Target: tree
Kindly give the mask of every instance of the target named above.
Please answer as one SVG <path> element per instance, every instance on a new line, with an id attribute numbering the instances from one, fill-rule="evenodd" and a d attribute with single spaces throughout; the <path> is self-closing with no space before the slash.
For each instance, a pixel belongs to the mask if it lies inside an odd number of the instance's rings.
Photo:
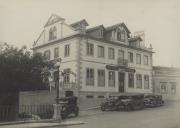
<path id="1" fill-rule="evenodd" d="M 48 69 L 52 68 L 53 64 L 50 62 L 45 61 L 44 57 L 40 54 L 39 53 L 35 54 L 30 54 L 32 53 L 26 49 L 28 48 L 24 47 L 23 47 L 19 49 L 15 47 L 5 44 L 3 47 L 3 49 L 0 54 L 0 91 L 6 92 L 15 91 L 21 91 L 38 90 L 47 89 L 48 87 L 48 78 L 50 74 Z"/>

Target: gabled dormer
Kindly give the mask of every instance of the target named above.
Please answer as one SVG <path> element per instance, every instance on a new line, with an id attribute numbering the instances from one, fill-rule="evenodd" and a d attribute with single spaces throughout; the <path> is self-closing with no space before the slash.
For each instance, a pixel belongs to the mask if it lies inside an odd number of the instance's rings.
<path id="1" fill-rule="evenodd" d="M 104 33 L 105 29 L 103 25 L 101 25 L 91 28 L 87 29 L 86 31 L 87 35 L 88 35 L 92 37 L 101 39 L 104 38 Z"/>
<path id="2" fill-rule="evenodd" d="M 89 25 L 85 19 L 81 20 L 70 25 L 77 31 L 81 31 L 79 32 L 85 33 L 87 25 L 88 26 Z"/>
<path id="3" fill-rule="evenodd" d="M 105 39 L 108 40 L 121 43 L 128 44 L 128 39 L 130 32 L 129 30 L 124 23 L 119 23 L 121 24 L 112 25 L 114 26 L 110 26 L 106 28 L 105 29 Z"/>
<path id="4" fill-rule="evenodd" d="M 128 39 L 130 47 L 131 46 L 132 47 L 141 48 L 141 44 L 142 38 L 139 36 L 134 36 L 136 37 L 132 37 Z"/>
<path id="5" fill-rule="evenodd" d="M 38 38 L 35 42 L 33 46 L 35 47 L 41 45 L 48 43 L 50 43 L 62 38 L 69 36 L 70 36 L 77 33 L 73 27 L 72 26 L 65 23 L 65 19 L 55 14 L 52 14 L 44 26 L 43 30 Z"/>

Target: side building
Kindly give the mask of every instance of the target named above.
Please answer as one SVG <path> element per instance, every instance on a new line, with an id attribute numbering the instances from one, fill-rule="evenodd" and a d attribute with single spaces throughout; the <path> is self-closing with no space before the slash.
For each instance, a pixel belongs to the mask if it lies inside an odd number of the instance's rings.
<path id="1" fill-rule="evenodd" d="M 157 66 L 153 66 L 153 93 L 157 94 L 161 94 L 165 100 L 180 100 L 180 90 L 179 92 L 180 88 L 180 69 L 176 68 L 168 67 Z"/>
<path id="2" fill-rule="evenodd" d="M 101 25 L 91 28 L 87 28 L 88 24 L 86 20 L 82 20 L 72 24 L 66 24 L 65 19 L 53 14 L 49 19 L 44 27 L 42 32 L 36 42 L 34 43 L 33 48 L 34 53 L 38 52 L 43 54 L 49 60 L 55 60 L 61 58 L 62 60 L 60 68 L 61 71 L 65 72 L 60 81 L 61 83 L 61 89 L 67 93 L 74 92 L 74 94 L 85 98 L 101 98 L 112 95 L 122 93 L 152 93 L 152 56 L 153 52 L 151 47 L 147 48 L 142 43 L 142 38 L 139 36 L 131 36 L 131 32 L 124 23 L 121 23 L 107 27 Z"/>

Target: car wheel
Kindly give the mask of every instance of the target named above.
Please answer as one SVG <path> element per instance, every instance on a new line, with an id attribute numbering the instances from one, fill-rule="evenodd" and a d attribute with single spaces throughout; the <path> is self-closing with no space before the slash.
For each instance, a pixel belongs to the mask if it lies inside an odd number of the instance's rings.
<path id="1" fill-rule="evenodd" d="M 105 111 L 105 109 L 102 105 L 101 107 L 101 111 Z"/>

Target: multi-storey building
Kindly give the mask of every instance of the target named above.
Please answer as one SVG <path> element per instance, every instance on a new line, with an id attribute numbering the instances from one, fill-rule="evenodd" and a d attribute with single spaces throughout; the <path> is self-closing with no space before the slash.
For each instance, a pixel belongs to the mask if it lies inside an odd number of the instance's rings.
<path id="1" fill-rule="evenodd" d="M 141 44 L 142 40 L 140 36 L 136 36 L 132 37 L 130 31 L 124 23 L 121 23 L 107 27 L 105 27 L 102 25 L 87 29 L 88 24 L 86 20 L 82 20 L 72 24 L 67 24 L 64 19 L 58 16 L 53 14 L 49 19 L 45 25 L 44 28 L 39 37 L 33 46 L 33 51 L 43 53 L 46 59 L 53 60 L 60 58 L 62 59 L 60 70 L 66 72 L 61 78 L 61 83 L 62 81 L 61 87 L 67 90 L 71 90 L 75 92 L 75 94 L 89 98 L 96 97 L 102 97 L 119 93 L 131 92 L 136 93 L 152 93 L 152 48 L 150 47 L 148 48 Z M 70 83 L 76 83 L 76 87 L 74 88 Z M 72 75 L 69 71 L 73 71 Z"/>
<path id="2" fill-rule="evenodd" d="M 171 67 L 154 66 L 153 67 L 153 93 L 162 95 L 164 99 L 169 100 L 180 100 L 180 69 Z"/>

